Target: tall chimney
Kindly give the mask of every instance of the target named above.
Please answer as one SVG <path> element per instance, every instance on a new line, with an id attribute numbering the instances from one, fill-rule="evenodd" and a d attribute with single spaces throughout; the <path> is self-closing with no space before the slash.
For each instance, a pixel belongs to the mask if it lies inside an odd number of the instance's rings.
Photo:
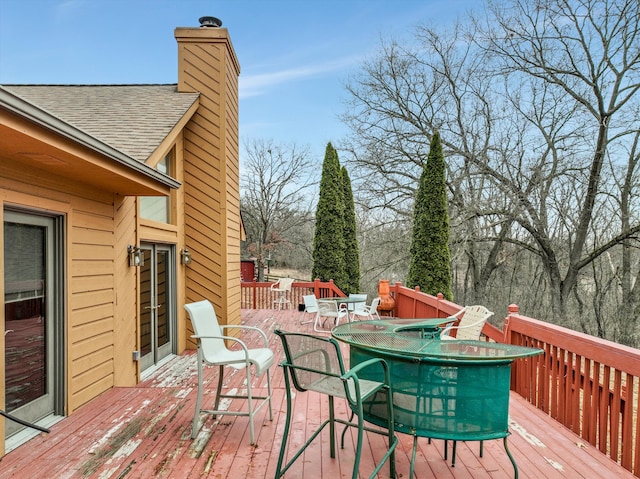
<path id="1" fill-rule="evenodd" d="M 199 27 L 177 27 L 174 34 L 178 44 L 178 92 L 200 92 L 198 109 L 184 128 L 184 194 L 194 200 L 185 202 L 185 237 L 192 255 L 203 260 L 192 262 L 186 272 L 187 300 L 205 296 L 212 298 L 222 324 L 240 324 L 239 286 L 240 282 L 240 249 L 241 225 L 239 199 L 239 110 L 238 81 L 240 67 L 226 28 L 221 28 L 222 22 L 214 17 L 201 17 Z"/>

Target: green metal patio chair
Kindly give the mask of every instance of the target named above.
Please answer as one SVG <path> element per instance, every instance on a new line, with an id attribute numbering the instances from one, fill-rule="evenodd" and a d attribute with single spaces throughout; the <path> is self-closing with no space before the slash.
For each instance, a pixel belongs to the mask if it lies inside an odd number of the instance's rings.
<path id="1" fill-rule="evenodd" d="M 274 330 L 282 341 L 285 358 L 280 364 L 283 368 L 286 390 L 287 412 L 285 426 L 276 470 L 275 479 L 281 478 L 324 428 L 329 424 L 330 438 L 330 456 L 335 459 L 335 423 L 345 424 L 345 433 L 348 427 L 356 427 L 358 431 L 352 478 L 358 477 L 364 435 L 364 431 L 385 435 L 388 439 L 388 450 L 369 477 L 375 477 L 388 459 L 390 468 L 390 477 L 395 478 L 395 449 L 399 441 L 395 435 L 392 396 L 387 363 L 382 359 L 376 358 L 363 362 L 346 372 L 338 342 L 332 338 Z M 300 392 L 313 391 L 327 395 L 329 403 L 329 418 L 320 424 L 307 441 L 293 456 L 287 463 L 283 465 L 291 426 L 293 387 Z M 365 426 L 363 416 L 363 400 L 377 396 L 373 407 L 386 407 L 387 427 L 373 428 Z M 346 399 L 352 412 L 348 420 L 334 417 L 334 397 Z M 383 372 L 384 382 L 360 379 L 358 375 L 365 368 L 373 368 Z M 384 404 L 376 399 L 380 396 L 385 397 Z M 340 447 L 344 449 L 344 432 Z"/>

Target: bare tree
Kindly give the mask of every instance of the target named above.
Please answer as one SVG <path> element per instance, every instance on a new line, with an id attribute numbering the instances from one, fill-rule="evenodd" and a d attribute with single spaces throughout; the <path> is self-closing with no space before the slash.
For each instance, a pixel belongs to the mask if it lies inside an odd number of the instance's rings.
<path id="1" fill-rule="evenodd" d="M 365 179 L 375 173 L 377 180 L 369 183 L 371 195 L 361 200 L 375 208 L 386 208 L 402 216 L 407 208 L 427 140 L 436 128 L 441 131 L 448 166 L 455 287 L 474 289 L 479 300 L 500 294 L 501 306 L 505 299 L 531 304 L 540 317 L 579 327 L 585 318 L 572 319 L 579 313 L 596 315 L 584 295 L 593 295 L 593 288 L 580 286 L 597 282 L 604 298 L 622 290 L 620 304 L 634 305 L 631 268 L 637 255 L 633 248 L 640 228 L 637 160 L 632 145 L 640 128 L 640 4 L 635 0 L 506 0 L 489 3 L 485 16 L 446 33 L 425 27 L 417 29 L 415 44 L 406 48 L 393 41 L 382 46 L 379 56 L 363 64 L 362 74 L 351 79 L 347 87 L 351 101 L 344 119 L 352 128 L 352 159 Z M 612 288 L 611 268 L 595 279 L 593 265 L 606 254 L 614 261 L 623 261 L 624 287 Z M 596 334 L 608 334 L 603 327 Z M 504 298 L 505 291 L 515 296 Z"/>
<path id="2" fill-rule="evenodd" d="M 258 264 L 258 281 L 263 279 L 263 268 L 274 249 L 284 253 L 283 246 L 294 246 L 301 231 L 309 231 L 308 225 L 312 222 L 311 205 L 308 188 L 313 184 L 312 167 L 308 147 L 300 147 L 294 144 L 280 145 L 271 140 L 254 139 L 244 144 L 244 154 L 242 158 L 241 187 L 241 209 L 247 237 L 247 251 L 255 257 Z"/>
<path id="3" fill-rule="evenodd" d="M 615 233 L 596 244 L 588 237 L 598 201 L 603 193 L 603 168 L 608 154 L 613 154 L 619 146 L 619 141 L 640 128 L 640 122 L 635 112 L 640 90 L 640 4 L 634 0 L 553 0 L 536 2 L 512 1 L 509 8 L 504 8 L 504 3 L 492 2 L 490 6 L 495 22 L 483 29 L 481 47 L 489 57 L 496 58 L 499 71 L 509 75 L 511 86 L 520 81 L 530 85 L 532 98 L 541 85 L 551 98 L 535 111 L 542 112 L 535 124 L 542 140 L 539 145 L 549 150 L 551 162 L 540 172 L 547 181 L 558 175 L 552 168 L 565 168 L 566 174 L 573 165 L 564 165 L 563 148 L 568 141 L 574 140 L 573 158 L 577 163 L 578 176 L 584 172 L 585 181 L 576 191 L 580 197 L 572 197 L 576 208 L 575 220 L 568 231 L 566 257 L 561 259 L 556 248 L 543 228 L 522 221 L 523 226 L 528 227 L 550 279 L 554 312 L 559 319 L 566 316 L 565 306 L 570 294 L 576 287 L 580 271 L 605 252 L 640 231 L 640 223 L 620 225 Z M 518 196 L 522 190 L 501 176 L 494 168 L 484 170 Z M 530 197 L 520 197 L 519 204 L 525 209 L 531 209 Z M 566 105 L 557 112 L 554 105 Z M 550 192 L 553 185 L 549 185 L 544 192 Z M 577 141 L 583 142 L 580 151 Z"/>

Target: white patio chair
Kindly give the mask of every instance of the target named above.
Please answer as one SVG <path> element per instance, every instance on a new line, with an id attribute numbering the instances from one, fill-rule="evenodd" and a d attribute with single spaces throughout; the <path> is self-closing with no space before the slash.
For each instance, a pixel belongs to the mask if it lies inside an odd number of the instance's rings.
<path id="1" fill-rule="evenodd" d="M 273 291 L 278 293 L 278 297 L 274 301 L 274 307 L 278 307 L 275 309 L 282 309 L 286 306 L 288 310 L 291 306 L 291 303 L 286 294 L 291 291 L 292 285 L 295 279 L 291 278 L 281 278 L 271 285 L 270 289 Z"/>
<path id="2" fill-rule="evenodd" d="M 473 306 L 466 306 L 450 317 L 453 321 L 447 324 L 440 333 L 440 338 L 444 340 L 479 340 L 481 332 L 486 322 L 494 313 L 490 311 L 485 307 L 481 305 L 475 305 Z M 456 337 L 451 336 L 451 332 L 456 330 Z M 456 325 L 455 323 L 459 318 L 459 323 Z"/>
<path id="3" fill-rule="evenodd" d="M 303 295 L 303 300 L 305 308 L 303 312 L 308 313 L 317 314 L 318 310 L 318 303 L 315 295 Z M 314 318 L 307 320 L 301 321 L 300 324 L 307 324 L 313 322 Z"/>
<path id="4" fill-rule="evenodd" d="M 332 327 L 337 326 L 342 318 L 348 317 L 348 311 L 344 305 L 338 306 L 338 303 L 334 300 L 323 300 L 321 299 L 317 301 L 318 307 L 318 311 L 315 318 L 314 327 L 314 331 L 319 332 L 328 332 L 331 330 L 322 328 L 328 319 L 333 323 Z"/>
<path id="5" fill-rule="evenodd" d="M 379 313 L 378 313 L 377 309 L 380 303 L 380 298 L 378 297 L 373 299 L 370 305 L 365 305 L 365 307 L 359 310 L 355 310 L 352 315 L 352 319 L 380 319 Z"/>
<path id="6" fill-rule="evenodd" d="M 351 302 L 347 303 L 347 308 L 350 314 L 350 319 L 353 319 L 357 311 L 360 313 L 366 309 L 367 294 L 359 293 L 349 293 L 349 300 L 363 300 L 360 302 Z"/>
<path id="7" fill-rule="evenodd" d="M 266 334 L 260 329 L 255 327 L 236 325 L 219 325 L 213 305 L 207 300 L 191 303 L 184 306 L 190 317 L 195 333 L 192 337 L 197 339 L 198 392 L 191 436 L 195 438 L 200 428 L 200 416 L 201 412 L 215 416 L 220 415 L 249 416 L 250 438 L 251 444 L 255 444 L 255 438 L 253 420 L 255 415 L 264 404 L 268 402 L 270 420 L 273 420 L 271 402 L 271 389 L 269 368 L 274 362 L 274 353 L 268 346 L 268 340 Z M 202 410 L 203 378 L 203 366 L 205 365 L 219 366 L 219 375 L 213 410 Z M 246 375 L 246 395 L 222 394 L 223 375 L 225 366 L 229 366 L 238 370 L 244 370 Z M 261 335 L 264 343 L 264 348 L 248 349 L 245 343 L 237 338 L 223 335 L 223 330 L 240 329 L 255 331 Z M 241 411 L 219 410 L 220 398 L 241 398 L 247 400 L 247 411 Z M 266 372 L 267 384 L 267 396 L 253 396 L 252 391 L 252 381 L 251 368 L 252 364 L 255 369 L 255 377 L 258 378 Z M 224 341 L 231 341 L 242 349 L 228 349 Z M 260 401 L 254 406 L 254 400 Z"/>

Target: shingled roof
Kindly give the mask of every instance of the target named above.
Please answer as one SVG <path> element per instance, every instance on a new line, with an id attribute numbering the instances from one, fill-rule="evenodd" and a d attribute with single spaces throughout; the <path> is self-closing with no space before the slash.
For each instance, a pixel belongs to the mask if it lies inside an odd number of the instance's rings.
<path id="1" fill-rule="evenodd" d="M 77 128 L 130 157 L 144 163 L 198 98 L 199 93 L 178 93 L 176 85 L 2 85 L 7 89 L 26 101 Z"/>

